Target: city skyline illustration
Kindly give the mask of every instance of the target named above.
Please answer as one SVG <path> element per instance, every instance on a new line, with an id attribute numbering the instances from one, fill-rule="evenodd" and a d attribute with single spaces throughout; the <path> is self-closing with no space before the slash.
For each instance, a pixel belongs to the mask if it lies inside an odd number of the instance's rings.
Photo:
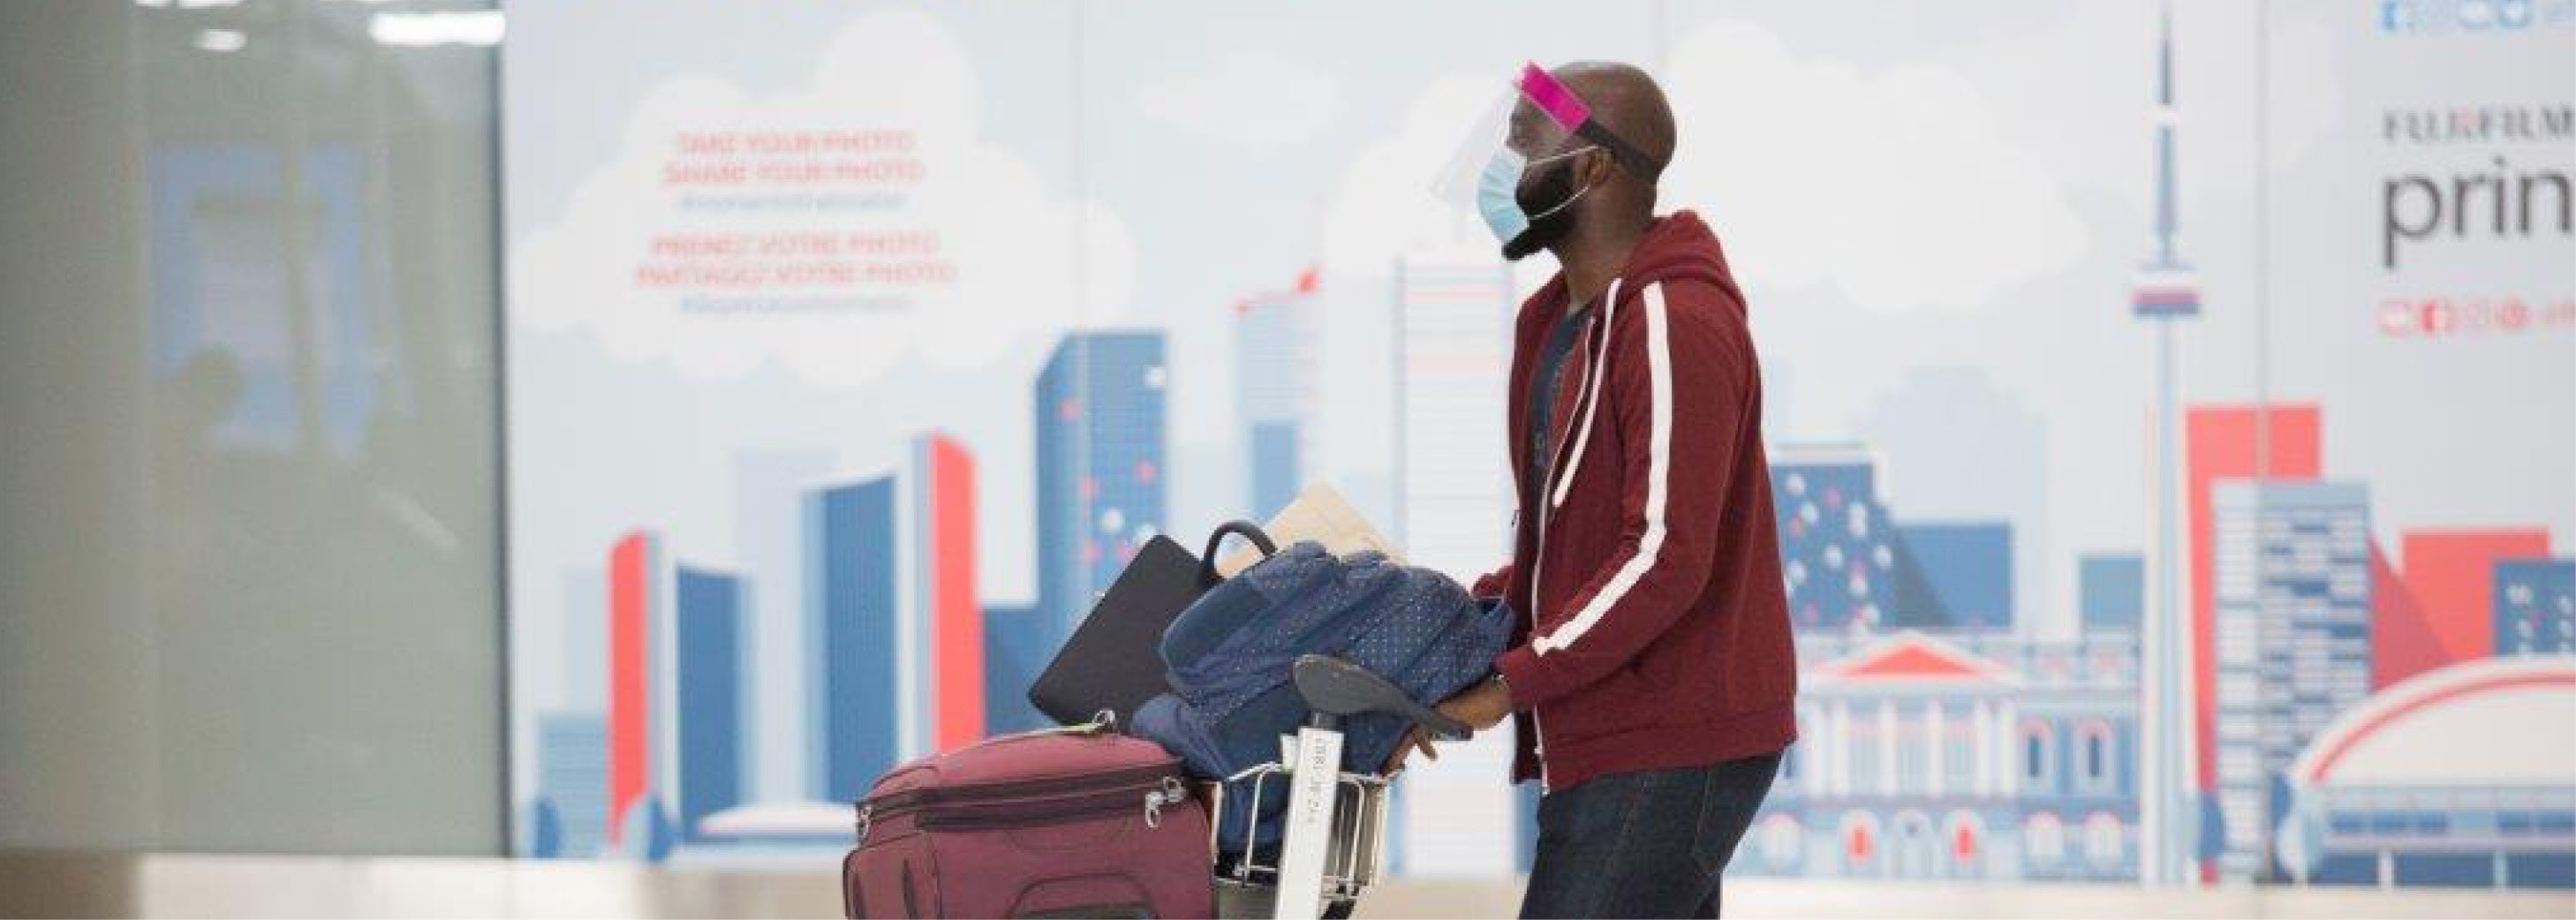
<path id="1" fill-rule="evenodd" d="M 1773 474 L 1789 599 L 1808 685 L 1801 702 L 1803 736 L 1750 842 L 1752 872 L 1943 878 L 2138 879 L 2149 840 L 2141 833 L 2141 653 L 2149 590 L 2143 553 L 2090 553 L 2075 559 L 2084 630 L 2074 642 L 2031 641 L 2017 628 L 2010 594 L 2013 529 L 2005 520 L 1910 522 L 1891 512 L 1875 481 L 1886 460 L 1866 443 L 1774 445 Z M 2270 840 L 2288 808 L 2281 773 L 2334 717 L 2379 691 L 2425 673 L 2502 656 L 2568 656 L 2576 561 L 2553 555 L 2547 530 L 2523 527 L 2407 530 L 2394 556 L 2369 535 L 2367 484 L 2323 479 L 2316 407 L 2188 406 L 2186 434 L 2196 597 L 2211 605 L 2218 635 L 2183 629 L 2215 664 L 2208 707 L 2184 710 L 2194 736 L 2220 737 L 2208 782 L 2181 791 L 2193 809 L 2192 872 L 2213 878 L 2282 880 Z M 981 604 L 972 591 L 975 455 L 953 436 L 918 434 L 906 465 L 874 474 L 740 485 L 796 496 L 800 578 L 789 589 L 813 640 L 803 665 L 809 799 L 836 816 L 900 760 L 1046 724 L 1019 696 L 1085 606 Z M 758 585 L 738 572 L 669 557 L 658 534 L 639 528 L 604 547 L 602 608 L 567 611 L 567 623 L 602 618 L 606 710 L 544 710 L 535 855 L 669 855 L 678 847 L 767 843 L 846 846 L 846 829 L 790 821 L 723 826 L 723 813 L 750 806 L 749 672 L 758 667 L 745 641 Z M 1069 332 L 1031 391 L 1057 435 L 1040 435 L 1040 498 L 1062 504 L 1040 556 L 1071 598 L 1091 598 L 1161 525 L 1151 513 L 1161 452 L 1153 394 L 1168 384 L 1153 331 Z M 1518 829 L 1506 820 L 1488 858 L 1508 868 Z M 2258 425 L 2275 437 L 2268 466 L 2252 455 Z M 1105 411 L 1067 404 L 1071 379 Z M 1491 777 L 1467 777 L 1490 793 L 1518 797 Z M 1875 703 L 1856 737 L 1850 708 Z M 1479 861 L 1422 853 L 1424 863 Z M 1945 686 L 1963 676 L 1992 686 Z M 1488 282 L 1485 307 L 1505 290 Z"/>
<path id="2" fill-rule="evenodd" d="M 2085 324 L 2063 389 L 1970 349 L 1908 315 L 1871 313 L 1869 290 L 1816 320 L 1817 295 L 1775 282 L 1748 285 L 1766 367 L 1776 520 L 1801 665 L 1800 739 L 1737 858 L 1735 872 L 1798 877 L 2576 887 L 2576 787 L 2544 770 L 2449 763 L 2419 740 L 2556 714 L 2576 697 L 2576 561 L 2566 508 L 2454 491 L 2444 446 L 2392 463 L 2386 430 L 2426 409 L 2359 396 L 2346 377 L 2288 375 L 2265 384 L 2229 373 L 2253 311 L 2240 217 L 2199 165 L 2244 149 L 2206 114 L 2221 93 L 2184 78 L 2221 13 L 2190 3 L 2121 14 L 2119 100 L 2092 102 L 2126 147 L 2105 187 L 2134 189 L 2135 207 L 2085 207 L 2067 272 L 2091 281 L 1961 289 Z M 1337 485 L 1419 562 L 1466 580 L 1504 560 L 1513 510 L 1501 435 L 1510 322 L 1548 266 L 1504 264 L 1456 214 L 1418 221 L 1399 205 L 1355 226 L 1337 200 L 1314 210 L 1308 245 L 1254 266 L 1211 254 L 1204 269 L 1167 251 L 1135 268 L 1126 298 L 1094 295 L 1103 271 L 1074 275 L 987 359 L 957 367 L 904 358 L 866 385 L 826 388 L 766 362 L 739 378 L 707 380 L 594 348 L 584 329 L 539 328 L 513 341 L 514 365 L 566 376 L 605 367 L 625 392 L 558 380 L 515 419 L 563 457 L 514 474 L 513 517 L 538 526 L 513 552 L 513 630 L 540 632 L 513 670 L 543 672 L 513 698 L 521 761 L 512 788 L 516 851 L 533 856 L 816 862 L 849 845 L 848 804 L 898 761 L 1043 723 L 1021 698 L 1028 682 L 1138 546 L 1161 533 L 1192 546 L 1220 519 L 1265 516 L 1309 481 Z M 1403 874 L 1494 876 L 1526 866 L 1531 794 L 1505 785 L 1506 739 L 1488 736 L 1407 775 L 1398 794 L 1389 860 Z M 1442 126 L 1436 80 L 1350 168 L 1350 188 L 1383 189 L 1368 173 Z M 1773 54 L 1766 33 L 1716 15 L 1678 24 L 1672 48 Z M 1731 232 L 1727 195 L 1676 196 L 1704 206 L 1744 270 L 1821 259 Z M 981 55 L 1003 39 L 963 14 L 935 21 Z M 537 519 L 556 491 L 598 495 L 577 520 Z M 2559 495 L 2519 469 L 2479 488 Z M 578 443 L 582 423 L 650 436 Z M 1137 219 L 1174 221 L 1169 205 L 1137 196 Z M 1675 57 L 1677 99 L 1697 65 Z"/>

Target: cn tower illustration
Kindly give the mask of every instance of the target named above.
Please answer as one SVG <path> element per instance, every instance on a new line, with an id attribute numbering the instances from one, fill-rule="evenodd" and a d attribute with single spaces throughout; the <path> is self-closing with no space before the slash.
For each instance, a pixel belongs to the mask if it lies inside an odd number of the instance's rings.
<path id="1" fill-rule="evenodd" d="M 2154 327 L 2156 382 L 2151 490 L 2155 531 L 2148 626 L 2144 638 L 2142 680 L 2146 724 L 2141 762 L 2141 882 L 2152 885 L 2196 881 L 2197 796 L 2193 793 L 2195 688 L 2192 637 L 2186 618 L 2178 515 L 2181 498 L 2179 423 L 2175 350 L 2178 325 L 2197 318 L 2201 304 L 2196 276 L 2178 252 L 2177 133 L 2171 9 L 2169 1 L 2161 11 L 2154 116 L 2155 212 L 2151 253 L 2138 270 L 2133 289 L 2132 316 Z"/>

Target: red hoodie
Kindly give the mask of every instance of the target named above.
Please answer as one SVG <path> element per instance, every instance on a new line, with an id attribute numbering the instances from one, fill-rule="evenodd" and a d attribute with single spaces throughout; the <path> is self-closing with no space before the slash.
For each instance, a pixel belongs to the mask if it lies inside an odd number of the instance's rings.
<path id="1" fill-rule="evenodd" d="M 1545 496 L 1521 494 L 1513 561 L 1476 584 L 1479 596 L 1501 595 L 1528 615 L 1497 665 L 1518 708 L 1515 782 L 1536 776 L 1552 791 L 1604 774 L 1706 765 L 1783 750 L 1795 738 L 1795 665 L 1761 425 L 1761 382 L 1743 300 L 1716 238 L 1696 214 L 1684 211 L 1654 221 L 1579 337 L 1554 402 L 1555 462 Z M 1518 317 L 1509 403 L 1514 481 L 1525 481 L 1530 389 L 1543 339 L 1569 304 L 1562 272 L 1523 304 Z"/>

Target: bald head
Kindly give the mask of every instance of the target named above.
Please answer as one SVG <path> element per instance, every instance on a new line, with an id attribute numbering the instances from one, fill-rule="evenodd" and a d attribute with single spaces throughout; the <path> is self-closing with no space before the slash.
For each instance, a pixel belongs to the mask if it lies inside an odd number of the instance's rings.
<path id="1" fill-rule="evenodd" d="M 1674 119 L 1665 95 L 1650 75 L 1635 66 L 1611 62 L 1577 62 L 1554 69 L 1553 75 L 1590 106 L 1592 117 L 1653 161 L 1657 175 L 1673 155 L 1675 143 Z M 1658 175 L 1635 176 L 1642 184 L 1651 188 Z"/>
<path id="2" fill-rule="evenodd" d="M 1601 281 L 1619 265 L 1654 218 L 1658 178 L 1675 151 L 1675 128 L 1669 104 L 1652 77 L 1637 67 L 1609 62 L 1578 62 L 1552 70 L 1554 81 L 1586 104 L 1589 120 L 1568 132 L 1527 92 L 1513 108 L 1510 131 L 1495 162 L 1521 168 L 1512 200 L 1529 223 L 1504 243 L 1503 256 L 1516 260 L 1542 248 L 1554 252 L 1571 273 L 1580 265 L 1585 276 Z M 1505 152 L 1520 154 L 1519 165 L 1501 158 Z"/>

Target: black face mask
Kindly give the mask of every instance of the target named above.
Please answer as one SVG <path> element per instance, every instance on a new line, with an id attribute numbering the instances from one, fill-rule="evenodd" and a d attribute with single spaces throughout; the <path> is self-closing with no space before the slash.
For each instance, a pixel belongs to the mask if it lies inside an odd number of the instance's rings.
<path id="1" fill-rule="evenodd" d="M 1515 190 L 1515 202 L 1525 214 L 1534 215 L 1525 231 L 1503 245 L 1502 254 L 1507 261 L 1517 261 L 1566 237 L 1575 224 L 1572 200 L 1579 192 L 1575 187 L 1572 166 L 1576 158 L 1569 157 L 1545 165 L 1540 172 Z"/>

